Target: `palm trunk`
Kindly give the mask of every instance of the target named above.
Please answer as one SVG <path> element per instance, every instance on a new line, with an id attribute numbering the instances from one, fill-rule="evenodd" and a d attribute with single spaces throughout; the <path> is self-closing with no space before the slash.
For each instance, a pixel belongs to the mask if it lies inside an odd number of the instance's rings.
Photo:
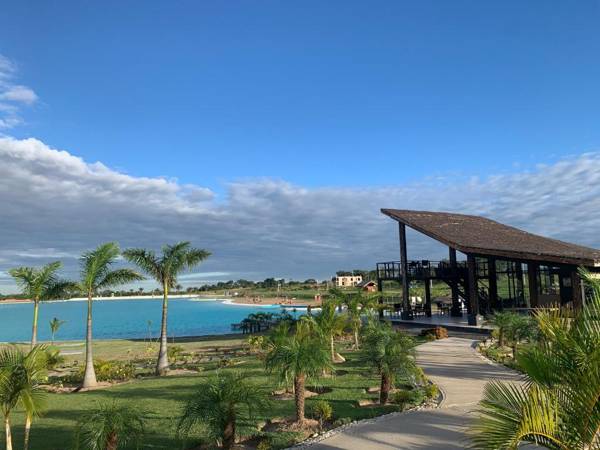
<path id="1" fill-rule="evenodd" d="M 118 448 L 118 437 L 117 433 L 113 431 L 108 435 L 106 445 L 106 450 L 117 450 Z"/>
<path id="2" fill-rule="evenodd" d="M 4 419 L 5 430 L 6 446 L 6 450 L 11 450 L 13 449 L 12 442 L 12 437 L 11 433 L 10 420 L 8 414 Z"/>
<path id="3" fill-rule="evenodd" d="M 236 429 L 235 416 L 230 412 L 229 418 L 225 426 L 223 433 L 223 449 L 228 450 L 234 447 L 235 441 Z"/>
<path id="4" fill-rule="evenodd" d="M 389 375 L 387 374 L 382 374 L 381 376 L 380 395 L 380 405 L 384 405 L 388 402 L 389 398 L 389 394 L 391 387 L 391 379 Z"/>
<path id="5" fill-rule="evenodd" d="M 27 414 L 26 417 L 24 433 L 24 447 L 23 445 L 24 450 L 28 450 L 29 446 L 29 441 L 32 419 L 30 414 Z"/>
<path id="6" fill-rule="evenodd" d="M 358 328 L 355 328 L 354 331 L 354 343 L 355 349 L 359 350 L 359 338 L 358 333 L 359 335 Z"/>
<path id="7" fill-rule="evenodd" d="M 88 388 L 97 386 L 97 381 L 93 361 L 92 336 L 92 295 L 90 291 L 88 294 L 87 326 L 86 335 L 86 362 L 82 388 L 86 389 Z"/>
<path id="8" fill-rule="evenodd" d="M 37 299 L 34 299 L 34 307 L 33 318 L 32 329 L 31 348 L 33 348 L 37 343 L 37 324 L 38 320 L 39 304 L 39 299 L 35 298 Z"/>
<path id="9" fill-rule="evenodd" d="M 168 374 L 169 366 L 167 348 L 167 319 L 168 297 L 168 286 L 165 282 L 163 285 L 163 296 L 162 313 L 161 332 L 159 353 L 157 362 L 156 371 L 156 375 L 161 376 Z"/>
<path id="10" fill-rule="evenodd" d="M 330 337 L 330 346 L 331 358 L 332 362 L 335 362 L 336 358 L 335 357 L 335 351 L 334 338 L 332 334 Z"/>
<path id="11" fill-rule="evenodd" d="M 296 413 L 296 421 L 301 424 L 304 422 L 305 416 L 305 374 L 299 374 L 294 377 L 294 389 Z"/>
<path id="12" fill-rule="evenodd" d="M 504 332 L 502 328 L 499 328 L 498 338 L 499 342 L 499 344 L 498 342 L 500 348 L 504 347 Z"/>

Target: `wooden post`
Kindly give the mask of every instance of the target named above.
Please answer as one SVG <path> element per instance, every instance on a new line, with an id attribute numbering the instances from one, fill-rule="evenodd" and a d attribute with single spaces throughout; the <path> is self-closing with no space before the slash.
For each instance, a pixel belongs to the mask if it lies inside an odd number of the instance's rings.
<path id="1" fill-rule="evenodd" d="M 403 310 L 400 317 L 404 320 L 408 320 L 413 319 L 410 302 L 409 293 L 409 282 L 407 274 L 407 256 L 406 233 L 406 227 L 404 223 L 399 223 L 400 256 L 401 266 L 400 270 L 402 279 L 402 298 Z"/>
<path id="2" fill-rule="evenodd" d="M 479 306 L 478 295 L 477 283 L 476 262 L 475 256 L 468 254 L 467 256 L 468 278 L 468 300 L 471 306 L 471 312 L 468 317 L 468 325 L 478 325 Z"/>
<path id="3" fill-rule="evenodd" d="M 522 263 L 519 261 L 515 262 L 516 276 L 517 293 L 518 299 L 521 303 L 525 300 L 524 286 L 523 277 L 523 270 Z M 523 307 L 522 303 L 518 306 Z M 528 305 L 525 306 L 529 307 Z"/>
<path id="4" fill-rule="evenodd" d="M 576 268 L 575 270 L 573 270 L 571 275 L 573 295 L 573 307 L 577 309 L 581 309 L 583 305 L 583 299 L 584 291 L 582 288 L 582 281 Z"/>
<path id="5" fill-rule="evenodd" d="M 426 317 L 431 317 L 432 315 L 431 300 L 431 289 L 430 283 L 431 285 L 431 280 L 429 279 L 425 279 L 424 284 L 425 282 L 425 311 Z"/>
<path id="6" fill-rule="evenodd" d="M 528 282 L 530 305 L 531 308 L 537 308 L 539 305 L 539 293 L 538 280 L 539 264 L 534 262 L 529 262 L 527 265 L 528 278 Z"/>
<path id="7" fill-rule="evenodd" d="M 379 313 L 379 320 L 383 320 L 384 316 L 384 312 L 383 307 L 384 307 L 383 286 L 383 281 L 379 278 L 379 274 L 378 273 L 377 287 L 379 295 L 379 297 L 378 302 L 380 306 Z"/>
<path id="8" fill-rule="evenodd" d="M 458 279 L 457 262 L 456 249 L 449 247 L 449 257 L 451 269 L 451 274 L 452 278 L 451 285 L 451 295 L 452 299 L 451 316 L 454 317 L 462 317 L 462 309 L 459 301 L 458 286 Z"/>
<path id="9" fill-rule="evenodd" d="M 488 257 L 488 273 L 489 289 L 489 293 L 488 297 L 490 305 L 489 306 L 490 310 L 494 310 L 498 305 L 497 279 L 496 266 L 496 259 L 493 257 Z M 501 303 L 499 309 L 503 309 Z"/>

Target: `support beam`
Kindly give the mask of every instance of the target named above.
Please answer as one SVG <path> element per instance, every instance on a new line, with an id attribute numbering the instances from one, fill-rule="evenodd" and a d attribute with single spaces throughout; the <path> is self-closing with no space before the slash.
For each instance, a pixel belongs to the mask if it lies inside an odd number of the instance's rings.
<path id="1" fill-rule="evenodd" d="M 384 306 L 383 299 L 384 301 L 383 294 L 383 282 L 382 280 L 378 278 L 377 283 L 377 287 L 379 296 L 378 300 L 379 308 L 379 319 L 383 321 L 384 315 Z"/>
<path id="2" fill-rule="evenodd" d="M 408 320 L 413 319 L 409 295 L 409 282 L 407 274 L 407 263 L 408 265 L 407 256 L 406 231 L 406 225 L 399 222 L 400 257 L 401 265 L 402 291 L 402 298 L 403 310 L 401 316 L 402 320 Z"/>
<path id="3" fill-rule="evenodd" d="M 451 269 L 451 274 L 452 278 L 451 285 L 451 295 L 452 299 L 451 316 L 454 317 L 462 317 L 462 309 L 461 305 L 459 301 L 458 286 L 458 279 L 457 262 L 456 249 L 449 247 L 449 257 Z"/>
<path id="4" fill-rule="evenodd" d="M 471 306 L 470 310 L 471 312 L 468 317 L 468 325 L 479 325 L 479 301 L 477 285 L 476 261 L 475 256 L 468 254 L 467 256 L 468 278 L 468 300 Z"/>
<path id="5" fill-rule="evenodd" d="M 573 290 L 573 304 L 574 308 L 579 309 L 583 306 L 583 301 L 584 289 L 582 289 L 582 281 L 577 270 L 573 270 L 571 277 Z"/>
<path id="6" fill-rule="evenodd" d="M 426 278 L 424 282 L 425 286 L 425 311 L 426 317 L 431 317 L 432 315 L 431 302 L 431 280 Z"/>
<path id="7" fill-rule="evenodd" d="M 535 262 L 529 262 L 527 266 L 528 277 L 529 301 L 531 308 L 537 308 L 539 305 L 539 291 L 538 282 L 539 264 Z"/>
<path id="8" fill-rule="evenodd" d="M 517 261 L 515 264 L 516 283 L 517 289 L 517 298 L 522 303 L 517 306 L 523 307 L 522 301 L 523 303 L 525 300 L 524 286 L 523 275 L 523 268 L 521 262 Z"/>
<path id="9" fill-rule="evenodd" d="M 498 301 L 497 280 L 496 263 L 496 259 L 493 257 L 488 257 L 488 276 L 489 290 L 488 297 L 490 305 L 489 306 L 490 310 L 498 309 L 502 309 L 502 305 Z"/>

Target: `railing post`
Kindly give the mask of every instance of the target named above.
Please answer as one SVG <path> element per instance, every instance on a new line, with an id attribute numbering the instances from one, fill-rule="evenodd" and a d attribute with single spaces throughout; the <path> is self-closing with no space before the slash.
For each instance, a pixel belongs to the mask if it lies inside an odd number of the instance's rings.
<path id="1" fill-rule="evenodd" d="M 458 277 L 457 262 L 456 249 L 449 247 L 449 255 L 451 271 L 451 291 L 452 299 L 451 316 L 454 317 L 462 317 L 462 310 L 461 306 L 459 302 L 458 285 Z"/>

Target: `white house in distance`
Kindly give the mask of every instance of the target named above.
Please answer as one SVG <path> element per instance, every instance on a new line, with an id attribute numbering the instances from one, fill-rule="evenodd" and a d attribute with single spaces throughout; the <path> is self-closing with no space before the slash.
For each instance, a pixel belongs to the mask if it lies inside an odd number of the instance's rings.
<path id="1" fill-rule="evenodd" d="M 354 287 L 361 283 L 363 279 L 362 276 L 358 275 L 356 276 L 337 276 L 334 278 L 334 282 L 336 287 Z"/>

